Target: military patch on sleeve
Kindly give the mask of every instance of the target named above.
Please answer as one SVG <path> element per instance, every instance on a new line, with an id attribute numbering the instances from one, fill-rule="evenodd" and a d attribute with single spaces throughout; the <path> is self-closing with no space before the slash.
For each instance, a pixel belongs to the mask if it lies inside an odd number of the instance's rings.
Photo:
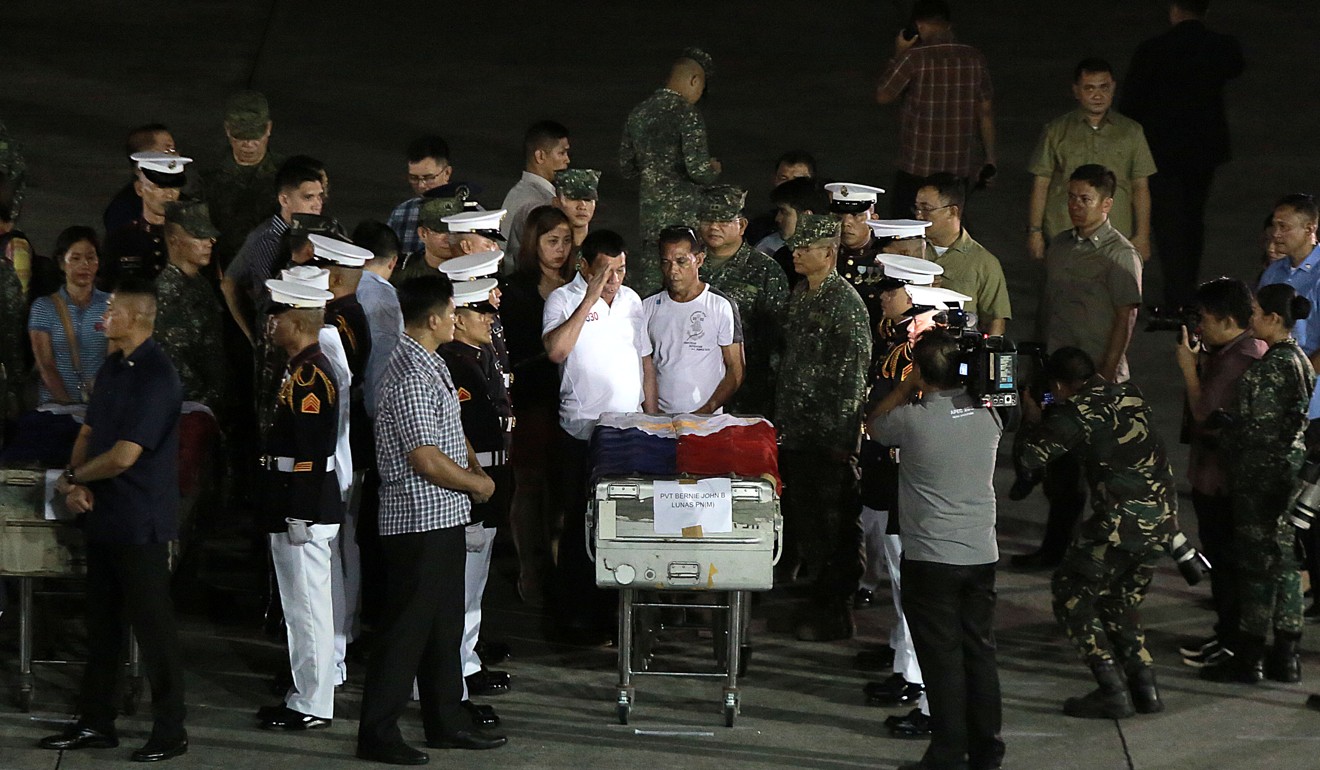
<path id="1" fill-rule="evenodd" d="M 457 393 L 458 400 L 460 403 L 468 401 L 472 399 L 471 393 L 465 388 L 459 386 Z"/>
<path id="2" fill-rule="evenodd" d="M 321 410 L 321 401 L 314 393 L 310 393 L 305 396 L 300 405 L 300 412 L 306 414 L 319 414 Z"/>

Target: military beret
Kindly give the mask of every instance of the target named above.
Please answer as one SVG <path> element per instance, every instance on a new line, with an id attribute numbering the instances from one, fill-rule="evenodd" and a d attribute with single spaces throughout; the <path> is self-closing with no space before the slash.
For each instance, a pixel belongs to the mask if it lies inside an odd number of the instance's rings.
<path id="1" fill-rule="evenodd" d="M 449 232 L 448 225 L 442 220 L 464 210 L 464 198 L 455 196 L 456 197 L 438 198 L 434 197 L 424 198 L 419 208 L 418 221 L 420 225 L 437 232 Z"/>
<path id="2" fill-rule="evenodd" d="M 565 198 L 573 200 L 596 200 L 598 196 L 598 185 L 601 172 L 593 169 L 571 168 L 558 171 L 555 177 L 554 184 L 557 193 Z"/>
<path id="3" fill-rule="evenodd" d="M 213 224 L 210 215 L 208 205 L 204 202 L 193 200 L 182 200 L 166 203 L 164 217 L 166 223 L 177 225 L 194 238 L 210 239 L 219 237 L 219 232 Z"/>
<path id="4" fill-rule="evenodd" d="M 838 237 L 840 233 L 840 224 L 838 220 L 829 215 L 805 214 L 798 218 L 797 224 L 793 233 L 786 241 L 785 245 L 792 250 L 809 245 L 819 240 Z"/>
<path id="5" fill-rule="evenodd" d="M 698 47 L 688 47 L 683 51 L 682 56 L 692 60 L 702 67 L 707 81 L 713 76 L 713 64 L 711 56 L 704 50 Z"/>
<path id="6" fill-rule="evenodd" d="M 262 93 L 255 91 L 240 91 L 230 96 L 226 106 L 225 117 L 225 126 L 234 138 L 249 140 L 261 138 L 265 133 L 267 124 L 270 120 L 269 106 L 266 98 Z"/>
<path id="7" fill-rule="evenodd" d="M 747 192 L 741 188 L 731 185 L 724 184 L 705 188 L 698 214 L 699 220 L 705 222 L 727 222 L 738 218 L 743 212 Z"/>

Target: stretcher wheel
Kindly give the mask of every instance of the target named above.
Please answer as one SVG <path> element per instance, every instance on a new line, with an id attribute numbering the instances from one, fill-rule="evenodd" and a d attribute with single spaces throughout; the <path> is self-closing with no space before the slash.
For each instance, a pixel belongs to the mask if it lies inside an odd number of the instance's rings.
<path id="1" fill-rule="evenodd" d="M 16 707 L 22 712 L 27 713 L 31 711 L 33 700 L 33 693 L 31 689 L 21 689 L 16 698 Z"/>
<path id="2" fill-rule="evenodd" d="M 632 701 L 632 694 L 627 690 L 619 690 L 618 699 L 616 705 L 616 715 L 620 725 L 628 725 Z"/>
<path id="3" fill-rule="evenodd" d="M 723 709 L 725 726 L 731 728 L 733 727 L 740 710 L 740 700 L 739 695 L 735 692 L 726 692 L 724 696 L 724 704 Z"/>
<path id="4" fill-rule="evenodd" d="M 131 716 L 136 714 L 141 701 L 144 689 L 142 679 L 138 677 L 130 679 L 122 706 L 122 710 L 125 715 Z"/>

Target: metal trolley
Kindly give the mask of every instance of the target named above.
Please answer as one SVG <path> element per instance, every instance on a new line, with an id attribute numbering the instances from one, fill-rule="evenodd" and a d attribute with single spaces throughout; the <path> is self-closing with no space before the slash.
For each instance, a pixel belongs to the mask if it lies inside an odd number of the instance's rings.
<path id="1" fill-rule="evenodd" d="M 773 586 L 773 569 L 783 551 L 783 522 L 775 483 L 766 479 L 730 477 L 733 530 L 724 533 L 686 532 L 682 535 L 657 534 L 653 506 L 656 480 L 696 481 L 685 478 L 608 477 L 598 481 L 592 494 L 588 536 L 589 552 L 594 544 L 597 586 L 619 590 L 619 679 L 616 708 L 619 724 L 627 724 L 636 695 L 634 676 L 668 676 L 725 678 L 722 702 L 725 726 L 732 727 L 740 710 L 738 679 L 746 663 L 743 648 L 746 642 L 750 591 L 769 591 Z M 711 609 L 722 622 L 716 622 L 715 657 L 720 670 L 712 672 L 647 670 L 655 629 L 646 626 L 639 637 L 638 619 L 664 609 Z M 722 602 L 691 605 L 658 602 L 670 592 L 689 595 L 695 592 L 718 593 L 726 597 Z"/>
<path id="2" fill-rule="evenodd" d="M 24 712 L 30 712 L 34 697 L 34 665 L 78 665 L 81 661 L 58 659 L 35 659 L 34 654 L 34 596 L 72 593 L 68 591 L 36 590 L 35 582 L 44 579 L 70 580 L 80 578 L 85 574 L 86 564 L 82 535 L 78 529 L 63 522 L 47 520 L 44 515 L 44 474 L 41 470 L 0 470 L 0 577 L 15 579 L 19 585 L 19 664 L 17 706 Z M 136 712 L 144 689 L 139 650 L 135 637 L 129 633 L 128 664 L 128 686 L 122 710 L 130 715 Z"/>

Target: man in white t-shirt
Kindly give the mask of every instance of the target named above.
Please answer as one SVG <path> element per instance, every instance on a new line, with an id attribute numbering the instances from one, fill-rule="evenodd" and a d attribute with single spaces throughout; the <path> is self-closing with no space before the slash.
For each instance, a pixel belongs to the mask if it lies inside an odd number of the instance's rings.
<path id="1" fill-rule="evenodd" d="M 551 477 L 560 480 L 556 490 L 564 519 L 554 591 L 559 592 L 546 602 L 547 609 L 559 609 L 560 630 L 570 641 L 585 642 L 607 641 L 613 632 L 609 596 L 595 587 L 593 566 L 584 544 L 589 465 L 588 440 L 602 412 L 640 412 L 643 394 L 641 357 L 650 353 L 641 301 L 636 292 L 622 284 L 626 273 L 626 246 L 621 236 L 607 229 L 589 233 L 582 242 L 579 272 L 571 282 L 551 292 L 543 312 L 543 340 L 549 359 L 560 366 L 560 423 Z"/>
<path id="2" fill-rule="evenodd" d="M 741 325 L 736 306 L 724 294 L 700 280 L 699 270 L 704 262 L 704 250 L 693 230 L 685 225 L 662 229 L 659 238 L 660 265 L 666 289 L 644 300 L 644 310 L 650 354 L 643 357 L 644 410 L 649 413 L 689 413 L 710 414 L 720 411 L 741 385 L 744 371 Z"/>

